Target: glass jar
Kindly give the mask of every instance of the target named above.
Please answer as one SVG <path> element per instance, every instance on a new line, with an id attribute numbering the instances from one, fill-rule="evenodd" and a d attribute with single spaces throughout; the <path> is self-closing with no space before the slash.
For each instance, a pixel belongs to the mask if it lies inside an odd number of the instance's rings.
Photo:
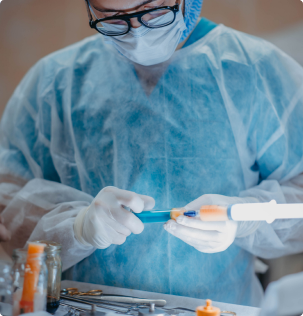
<path id="1" fill-rule="evenodd" d="M 12 303 L 13 288 L 12 283 L 11 266 L 8 262 L 0 261 L 0 313 L 4 316 L 12 316 L 12 309 L 13 301 Z"/>
<path id="2" fill-rule="evenodd" d="M 46 263 L 48 270 L 48 274 L 47 297 L 47 312 L 54 314 L 59 306 L 61 286 L 61 282 L 62 266 L 60 254 L 61 250 L 61 245 L 58 243 L 50 241 L 46 241 L 40 240 L 42 241 L 34 241 L 38 243 L 42 243 L 46 245 L 45 249 L 46 257 Z"/>
<path id="3" fill-rule="evenodd" d="M 34 312 L 46 310 L 46 304 L 47 286 L 48 274 L 47 267 L 45 261 L 45 253 L 39 254 L 34 254 L 27 258 L 27 249 L 15 249 L 13 253 L 13 269 L 12 273 L 13 277 L 13 285 L 14 289 L 13 298 L 13 315 L 15 316 L 23 313 L 20 303 L 22 298 L 23 288 L 25 272 L 29 274 L 30 265 L 26 264 L 28 259 L 30 260 L 40 267 L 39 274 L 37 277 L 37 283 L 34 295 L 33 310 Z M 37 271 L 33 271 L 34 275 Z"/>

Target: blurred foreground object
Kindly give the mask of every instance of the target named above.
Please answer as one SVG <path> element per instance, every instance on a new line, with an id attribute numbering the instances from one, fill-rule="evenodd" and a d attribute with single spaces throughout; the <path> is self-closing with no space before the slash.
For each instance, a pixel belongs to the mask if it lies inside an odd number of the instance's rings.
<path id="1" fill-rule="evenodd" d="M 52 241 L 47 241 L 44 240 L 40 241 L 35 241 L 38 243 L 45 244 L 46 264 L 48 271 L 47 295 L 47 304 L 46 308 L 48 313 L 54 314 L 58 308 L 60 299 L 61 284 L 62 264 L 60 254 L 62 248 L 60 244 Z"/>
<path id="2" fill-rule="evenodd" d="M 13 293 L 12 282 L 11 270 L 11 266 L 10 264 L 3 261 L 0 261 L 0 311 L 1 315 L 6 316 L 11 316 L 12 314 L 12 297 Z"/>
<path id="3" fill-rule="evenodd" d="M 45 261 L 44 247 L 37 252 L 32 252 L 32 248 L 30 245 L 29 251 L 26 249 L 15 249 L 13 256 L 14 263 L 13 270 L 13 283 L 15 288 L 13 297 L 14 303 L 13 315 L 17 315 L 31 312 L 46 310 L 47 277 L 47 268 Z"/>
<path id="4" fill-rule="evenodd" d="M 10 240 L 11 238 L 11 234 L 9 230 L 4 226 L 4 221 L 2 217 L 0 215 L 0 242 L 5 242 Z"/>
<path id="5" fill-rule="evenodd" d="M 301 315 L 303 311 L 303 273 L 299 273 L 283 277 L 280 281 L 272 282 L 269 286 L 266 291 L 264 300 L 262 306 L 260 316 L 280 316 Z"/>

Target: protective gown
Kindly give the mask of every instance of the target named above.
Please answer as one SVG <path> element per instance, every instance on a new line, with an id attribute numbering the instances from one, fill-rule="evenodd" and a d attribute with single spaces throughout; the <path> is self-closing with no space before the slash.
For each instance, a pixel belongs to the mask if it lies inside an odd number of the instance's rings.
<path id="1" fill-rule="evenodd" d="M 254 255 L 271 258 L 303 250 L 303 220 L 279 220 L 270 225 L 264 222 L 254 234 L 244 238 L 238 238 L 228 250 L 214 254 L 203 254 L 166 232 L 161 224 L 146 224 L 142 235 L 131 235 L 122 246 L 113 245 L 103 251 L 83 246 L 74 239 L 73 222 L 79 211 L 90 204 L 96 194 L 107 185 L 155 197 L 157 209 L 168 209 L 185 205 L 203 194 L 218 194 L 230 196 L 253 196 L 263 201 L 275 199 L 278 203 L 303 202 L 303 70 L 296 62 L 272 45 L 262 40 L 219 25 L 202 37 L 195 30 L 186 47 L 175 53 L 169 63 L 137 71 L 131 63 L 105 43 L 99 34 L 44 58 L 33 67 L 19 85 L 8 104 L 1 122 L 0 159 L 1 176 L 0 195 L 2 214 L 13 235 L 12 241 L 3 245 L 7 252 L 24 245 L 25 240 L 49 239 L 63 243 L 62 257 L 67 278 L 94 283 L 202 298 L 247 305 L 258 305 L 263 292 L 254 274 L 253 261 Z M 156 86 L 147 93 L 151 75 L 155 69 L 159 77 Z M 207 22 L 203 19 L 198 28 Z"/>

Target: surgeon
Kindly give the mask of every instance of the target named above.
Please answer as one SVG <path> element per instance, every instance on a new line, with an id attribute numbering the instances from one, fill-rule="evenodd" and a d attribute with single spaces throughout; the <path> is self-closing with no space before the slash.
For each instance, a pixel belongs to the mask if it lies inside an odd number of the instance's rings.
<path id="1" fill-rule="evenodd" d="M 269 258 L 303 251 L 303 222 L 299 220 L 278 220 L 270 224 L 263 222 L 231 222 L 208 223 L 184 217 L 165 223 L 143 224 L 127 207 L 137 213 L 154 208 L 161 209 L 184 206 L 192 210 L 208 204 L 226 205 L 235 203 L 266 202 L 275 199 L 278 203 L 303 202 L 303 69 L 290 57 L 266 41 L 199 18 L 202 0 L 82 0 L 87 8 L 90 26 L 96 30 L 96 35 L 45 57 L 32 68 L 17 88 L 7 106 L 1 122 L 0 155 L 0 202 L 3 209 L 2 215 L 13 238 L 2 246 L 10 254 L 13 248 L 24 246 L 27 240 L 48 239 L 63 244 L 62 259 L 66 278 L 85 282 L 200 298 L 245 305 L 259 306 L 263 294 L 254 272 L 254 256 Z"/>

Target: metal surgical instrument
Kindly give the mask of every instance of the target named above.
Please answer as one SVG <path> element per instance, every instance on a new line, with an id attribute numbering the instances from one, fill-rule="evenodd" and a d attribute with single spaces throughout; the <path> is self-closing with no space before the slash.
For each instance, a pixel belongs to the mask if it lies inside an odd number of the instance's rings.
<path id="1" fill-rule="evenodd" d="M 105 303 L 99 304 L 91 303 L 89 300 L 85 299 L 81 299 L 68 296 L 64 295 L 61 294 L 61 298 L 79 303 L 86 304 L 91 306 L 95 306 L 101 308 L 106 309 L 117 312 L 118 313 L 127 314 L 131 314 L 132 311 L 137 311 L 141 308 L 145 308 L 146 306 L 147 305 L 142 305 L 136 304 L 133 306 L 122 306 L 116 303 L 117 304 L 111 303 Z M 112 305 L 119 308 L 119 309 L 111 307 L 110 306 Z"/>
<path id="2" fill-rule="evenodd" d="M 109 306 L 106 304 L 95 304 L 83 299 L 79 299 L 64 295 L 61 294 L 61 298 L 72 301 L 79 303 L 86 304 L 91 306 L 94 305 L 98 307 L 114 311 L 120 313 L 128 313 L 129 311 L 129 309 L 128 309 L 125 311 L 126 308 L 122 307 L 120 308 L 124 309 L 124 310 L 113 308 Z"/>
<path id="3" fill-rule="evenodd" d="M 92 305 L 90 310 L 88 309 L 78 307 L 68 304 L 61 302 L 60 301 L 60 305 L 69 307 L 69 310 L 67 314 L 63 316 L 77 316 L 82 315 L 95 316 L 103 316 L 107 314 L 103 312 L 96 311 L 96 306 L 94 305 Z M 80 315 L 79 313 L 80 311 Z"/>
<path id="4" fill-rule="evenodd" d="M 158 307 L 162 307 L 166 305 L 166 301 L 165 300 L 157 299 L 148 299 L 136 298 L 118 295 L 115 295 L 103 294 L 102 290 L 92 290 L 85 292 L 79 292 L 77 288 L 68 288 L 63 290 L 62 289 L 61 294 L 66 295 L 70 295 L 81 299 L 84 295 L 85 299 L 87 299 L 94 300 L 103 303 L 108 302 L 116 302 L 130 304 L 142 304 L 140 305 L 149 304 L 154 304 Z"/>

